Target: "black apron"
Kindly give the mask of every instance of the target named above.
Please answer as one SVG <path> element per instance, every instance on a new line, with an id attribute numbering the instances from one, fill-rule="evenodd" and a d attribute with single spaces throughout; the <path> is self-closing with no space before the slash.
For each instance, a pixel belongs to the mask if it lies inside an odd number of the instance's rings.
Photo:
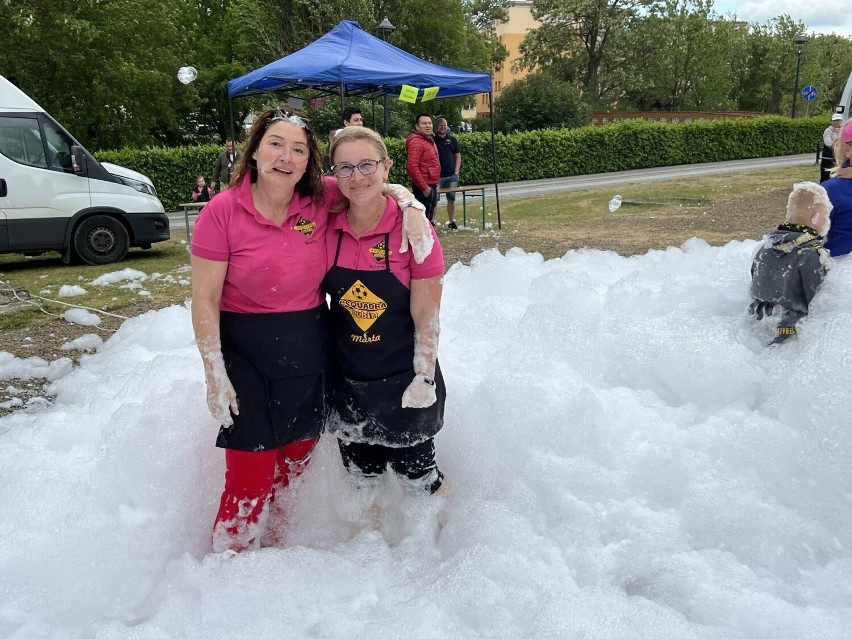
<path id="1" fill-rule="evenodd" d="M 830 178 L 830 171 L 835 165 L 834 151 L 832 146 L 823 145 L 820 161 L 820 184 Z"/>
<path id="2" fill-rule="evenodd" d="M 221 347 L 228 376 L 235 390 L 240 413 L 233 416 L 234 423 L 231 427 L 221 426 L 217 440 L 218 447 L 249 451 L 276 449 L 289 443 L 319 436 L 328 413 L 326 397 L 329 356 L 327 307 L 324 303 L 315 308 L 303 311 L 253 314 L 220 311 Z"/>
<path id="3" fill-rule="evenodd" d="M 391 271 L 389 257 L 389 234 L 371 250 L 375 259 L 383 264 L 383 270 L 372 271 L 349 269 L 337 265 L 343 232 L 339 230 L 334 261 L 324 280 L 325 289 L 331 299 L 331 322 L 335 360 L 333 379 L 333 407 L 327 429 L 343 440 L 397 447 L 406 447 L 420 443 L 435 435 L 442 428 L 446 389 L 439 365 L 436 361 L 435 377 L 437 402 L 424 409 L 402 408 L 401 401 L 403 393 L 414 377 L 414 324 L 410 311 L 410 292 Z"/>

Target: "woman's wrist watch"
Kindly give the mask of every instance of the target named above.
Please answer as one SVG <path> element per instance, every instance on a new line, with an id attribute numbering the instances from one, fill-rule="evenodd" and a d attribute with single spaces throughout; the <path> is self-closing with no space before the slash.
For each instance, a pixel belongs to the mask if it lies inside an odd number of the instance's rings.
<path id="1" fill-rule="evenodd" d="M 425 212 L 426 208 L 422 203 L 416 200 L 408 200 L 404 201 L 400 201 L 399 205 L 401 209 L 410 208 L 414 208 L 420 210 L 421 212 Z"/>

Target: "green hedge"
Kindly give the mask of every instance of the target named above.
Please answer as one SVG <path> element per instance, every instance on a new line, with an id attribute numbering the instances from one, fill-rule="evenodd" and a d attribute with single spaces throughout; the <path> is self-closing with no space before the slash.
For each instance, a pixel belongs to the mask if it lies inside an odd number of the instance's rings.
<path id="1" fill-rule="evenodd" d="M 114 151 L 106 151 L 94 153 L 98 160 L 117 164 L 137 171 L 147 176 L 153 181 L 163 205 L 167 211 L 179 211 L 178 204 L 190 201 L 190 192 L 194 188 L 197 175 L 203 175 L 209 183 L 212 179 L 212 173 L 217 157 L 225 148 L 220 145 L 207 145 L 170 148 L 125 149 Z"/>
<path id="2" fill-rule="evenodd" d="M 499 181 L 503 182 L 580 175 L 665 166 L 798 154 L 814 151 L 820 142 L 825 125 L 825 117 L 802 118 L 795 120 L 774 115 L 761 118 L 696 122 L 685 124 L 668 124 L 631 121 L 598 127 L 538 131 L 496 136 Z M 178 211 L 178 204 L 187 200 L 197 175 L 204 175 L 209 180 L 221 146 L 210 145 L 169 149 L 155 148 L 140 150 L 129 149 L 96 153 L 98 159 L 129 167 L 152 178 L 166 210 Z M 493 182 L 491 138 L 485 131 L 457 135 L 463 157 L 461 184 L 477 184 Z M 404 139 L 387 139 L 387 145 L 393 163 L 390 180 L 406 184 Z"/>

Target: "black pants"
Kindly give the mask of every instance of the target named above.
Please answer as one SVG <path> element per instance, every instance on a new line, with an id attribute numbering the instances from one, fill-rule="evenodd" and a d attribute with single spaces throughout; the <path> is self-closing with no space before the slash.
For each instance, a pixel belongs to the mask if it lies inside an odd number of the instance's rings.
<path id="1" fill-rule="evenodd" d="M 344 465 L 350 473 L 367 478 L 378 477 L 384 473 L 388 464 L 396 473 L 417 484 L 422 483 L 425 490 L 434 493 L 441 486 L 443 475 L 437 468 L 433 437 L 411 447 L 390 447 L 379 445 L 349 442 L 337 439 Z"/>
<path id="2" fill-rule="evenodd" d="M 431 223 L 433 220 L 438 201 L 438 184 L 430 185 L 430 196 L 424 196 L 418 187 L 414 185 L 411 187 L 416 199 L 426 207 L 425 215 Z"/>

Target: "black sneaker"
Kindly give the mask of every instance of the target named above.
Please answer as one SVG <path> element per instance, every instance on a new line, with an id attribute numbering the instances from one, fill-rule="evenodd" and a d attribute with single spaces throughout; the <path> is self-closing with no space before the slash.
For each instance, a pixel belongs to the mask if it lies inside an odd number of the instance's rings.
<path id="1" fill-rule="evenodd" d="M 447 225 L 448 229 L 452 230 L 456 230 L 458 229 L 457 225 L 455 221 L 449 221 Z"/>

